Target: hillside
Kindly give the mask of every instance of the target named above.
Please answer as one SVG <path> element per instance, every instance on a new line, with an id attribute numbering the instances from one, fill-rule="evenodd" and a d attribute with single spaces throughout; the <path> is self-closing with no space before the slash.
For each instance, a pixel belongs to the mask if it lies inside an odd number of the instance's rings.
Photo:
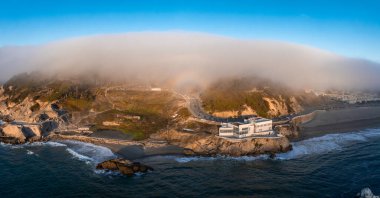
<path id="1" fill-rule="evenodd" d="M 220 80 L 215 82 L 206 88 L 200 95 L 204 109 L 215 116 L 226 117 L 232 117 L 240 115 L 250 115 L 255 114 L 264 117 L 271 117 L 269 118 L 300 112 L 307 108 L 314 106 L 325 105 L 331 102 L 330 99 L 322 97 L 318 97 L 311 93 L 307 93 L 301 90 L 294 90 L 288 87 L 265 80 L 253 77 L 247 77 L 245 78 L 232 78 Z"/>
<path id="2" fill-rule="evenodd" d="M 3 85 L 0 95 L 0 99 L 2 104 L 0 108 L 0 114 L 9 116 L 14 120 L 20 120 L 32 123 L 41 121 L 41 117 L 59 122 L 62 129 L 84 126 L 91 126 L 92 131 L 100 131 L 109 130 L 120 131 L 130 135 L 133 139 L 138 140 L 147 138 L 150 134 L 166 128 L 173 123 L 175 119 L 184 118 L 189 116 L 189 114 L 184 106 L 184 101 L 168 91 L 152 91 L 147 88 L 138 88 L 124 84 L 97 84 L 87 80 L 69 79 L 59 80 L 55 78 L 42 78 L 36 73 L 22 74 L 15 76 Z"/>
<path id="3" fill-rule="evenodd" d="M 186 100 L 177 93 L 170 89 L 154 90 L 142 83 L 111 82 L 98 79 L 92 76 L 77 76 L 72 78 L 44 77 L 38 73 L 25 73 L 13 77 L 3 85 L 0 91 L 0 119 L 22 121 L 30 123 L 39 123 L 49 121 L 54 122 L 48 126 L 52 129 L 57 127 L 61 130 L 73 130 L 83 127 L 90 127 L 91 131 L 99 133 L 106 131 L 116 131 L 125 133 L 134 140 L 140 140 L 148 138 L 153 133 L 175 129 L 179 130 L 188 129 L 195 131 L 213 133 L 217 131 L 216 127 L 198 121 L 192 117 L 187 108 Z M 329 99 L 298 91 L 267 81 L 255 78 L 232 78 L 217 81 L 201 91 L 200 96 L 205 111 L 220 117 L 232 117 L 240 115 L 250 115 L 255 114 L 265 117 L 273 117 L 300 112 L 306 108 L 329 103 Z"/>

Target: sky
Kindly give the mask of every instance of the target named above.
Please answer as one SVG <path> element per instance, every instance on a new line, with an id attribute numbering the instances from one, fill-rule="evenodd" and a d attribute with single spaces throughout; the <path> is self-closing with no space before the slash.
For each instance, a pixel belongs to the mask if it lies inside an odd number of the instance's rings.
<path id="1" fill-rule="evenodd" d="M 321 0 L 310 1 L 304 0 L 272 0 L 230 1 L 220 0 L 200 1 L 196 0 L 190 1 L 154 1 L 131 1 L 109 0 L 105 1 L 91 0 L 67 0 L 63 1 L 39 0 L 28 1 L 16 0 L 1 1 L 0 10 L 0 47 L 8 46 L 31 45 L 43 44 L 58 40 L 89 35 L 116 34 L 132 32 L 159 31 L 173 31 L 202 32 L 241 39 L 281 41 L 316 47 L 349 57 L 365 59 L 380 63 L 380 0 L 360 0 L 355 1 Z"/>

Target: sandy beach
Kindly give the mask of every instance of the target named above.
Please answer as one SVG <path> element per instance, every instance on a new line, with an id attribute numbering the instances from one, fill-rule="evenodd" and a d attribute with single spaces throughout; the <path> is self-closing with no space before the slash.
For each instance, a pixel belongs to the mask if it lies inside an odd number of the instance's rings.
<path id="1" fill-rule="evenodd" d="M 150 156 L 161 155 L 183 155 L 183 148 L 177 147 L 179 146 L 169 145 L 165 145 L 158 147 L 151 148 L 149 147 L 145 148 L 141 145 L 132 145 L 128 146 L 117 144 L 112 144 L 106 143 L 104 144 L 98 144 L 100 145 L 108 148 L 115 153 L 125 158 L 130 160 L 134 160 Z"/>
<path id="2" fill-rule="evenodd" d="M 295 140 L 305 139 L 330 133 L 347 132 L 362 130 L 368 128 L 374 128 L 380 126 L 380 106 L 372 106 L 370 107 L 354 107 L 342 109 L 326 111 L 321 111 L 317 113 L 314 119 L 306 123 L 300 125 L 301 129 L 300 137 Z"/>

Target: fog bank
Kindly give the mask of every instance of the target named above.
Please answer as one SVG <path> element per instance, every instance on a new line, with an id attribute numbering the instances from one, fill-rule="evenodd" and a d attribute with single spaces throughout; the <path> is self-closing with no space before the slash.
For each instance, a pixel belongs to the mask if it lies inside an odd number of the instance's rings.
<path id="1" fill-rule="evenodd" d="M 297 88 L 309 88 L 322 89 L 326 88 L 363 89 L 371 89 L 380 88 L 380 65 L 369 61 L 349 58 L 337 55 L 321 50 L 305 46 L 273 41 L 240 40 L 212 35 L 196 33 L 174 32 L 146 32 L 144 33 L 131 33 L 120 35 L 108 35 L 85 37 L 65 40 L 34 47 L 8 47 L 0 48 L 0 80 L 5 80 L 20 72 L 26 71 L 41 70 L 48 74 L 68 75 L 94 73 L 113 79 L 119 79 L 136 78 L 148 81 L 170 81 L 178 84 L 190 82 L 205 85 L 219 78 L 235 76 L 256 76 L 274 81 Z"/>

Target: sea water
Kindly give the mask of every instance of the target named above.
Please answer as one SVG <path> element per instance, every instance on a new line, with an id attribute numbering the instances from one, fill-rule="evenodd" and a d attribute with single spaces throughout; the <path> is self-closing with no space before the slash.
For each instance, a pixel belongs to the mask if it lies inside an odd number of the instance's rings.
<path id="1" fill-rule="evenodd" d="M 114 173 L 109 173 L 95 170 L 96 163 L 118 157 L 107 148 L 74 141 L 35 143 L 23 145 L 0 144 L 0 197 L 208 197 L 219 196 L 287 197 L 352 197 L 364 187 L 370 187 L 375 194 L 380 194 L 380 129 L 369 129 L 350 133 L 330 134 L 293 143 L 293 150 L 287 153 L 277 155 L 274 160 L 265 155 L 250 157 L 194 157 L 172 156 L 155 156 L 139 160 L 153 167 L 155 171 L 130 177 Z"/>

